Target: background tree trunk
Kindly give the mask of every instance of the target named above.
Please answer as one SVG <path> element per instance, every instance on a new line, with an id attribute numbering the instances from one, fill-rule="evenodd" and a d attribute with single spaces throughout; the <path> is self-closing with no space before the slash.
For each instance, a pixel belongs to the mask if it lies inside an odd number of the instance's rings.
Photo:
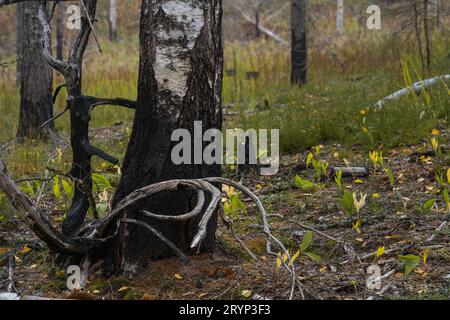
<path id="1" fill-rule="evenodd" d="M 17 3 L 16 8 L 16 61 L 17 59 L 16 66 L 16 83 L 19 87 L 20 83 L 20 66 L 22 57 L 22 53 L 23 31 L 23 3 Z"/>
<path id="2" fill-rule="evenodd" d="M 21 55 L 20 64 L 20 111 L 19 128 L 17 134 L 18 138 L 38 138 L 47 139 L 52 135 L 54 128 L 53 122 L 44 128 L 40 126 L 53 117 L 52 88 L 52 82 L 53 80 L 51 67 L 47 64 L 43 56 L 43 52 L 42 39 L 43 29 L 38 17 L 39 1 L 26 1 L 17 8 L 22 11 L 18 16 L 22 18 L 22 40 L 20 46 Z"/>
<path id="3" fill-rule="evenodd" d="M 337 0 L 337 4 L 336 23 L 336 27 L 337 31 L 339 34 L 343 34 L 344 32 L 344 0 Z"/>
<path id="4" fill-rule="evenodd" d="M 110 0 L 108 13 L 109 31 L 109 35 L 110 41 L 117 41 L 117 0 Z"/>
<path id="5" fill-rule="evenodd" d="M 65 19 L 66 7 L 64 3 L 62 2 L 60 3 L 59 3 L 57 7 L 56 32 L 56 38 L 57 42 L 56 47 L 56 58 L 61 61 L 64 57 L 63 53 L 64 51 L 64 39 Z"/>
<path id="6" fill-rule="evenodd" d="M 429 5 L 428 0 L 424 0 L 423 2 L 424 8 L 424 18 L 423 16 L 424 22 L 424 34 L 425 38 L 426 58 L 426 64 L 427 68 L 429 68 L 431 64 L 431 41 L 430 37 L 429 18 Z"/>
<path id="7" fill-rule="evenodd" d="M 307 40 L 306 11 L 306 0 L 292 0 L 291 15 L 292 41 L 291 53 L 292 69 L 292 74 L 291 78 L 293 84 L 305 84 L 307 81 L 307 57 L 308 53 Z"/>
<path id="8" fill-rule="evenodd" d="M 222 117 L 221 97 L 222 87 L 223 51 L 221 24 L 222 18 L 222 0 L 189 1 L 177 0 L 143 0 L 141 11 L 140 54 L 140 72 L 138 90 L 138 102 L 131 139 L 123 166 L 123 176 L 116 193 L 113 206 L 134 190 L 158 182 L 173 179 L 221 176 L 221 165 L 174 165 L 171 159 L 171 150 L 177 143 L 171 141 L 172 132 L 179 128 L 187 129 L 193 137 L 194 121 L 203 121 L 203 131 L 212 128 L 221 129 Z M 166 245 L 139 226 L 130 225 L 121 231 L 117 246 L 119 257 L 125 256 L 128 262 L 172 256 L 173 252 Z M 164 215 L 178 215 L 191 211 L 196 195 L 188 190 L 179 190 L 174 192 L 163 194 L 141 203 L 134 209 L 127 212 L 128 218 L 140 217 L 138 210 L 145 210 Z M 148 219 L 143 219 L 148 223 L 160 231 L 171 241 L 184 251 L 189 253 L 189 245 L 196 230 L 199 219 L 185 223 L 165 222 Z M 203 250 L 208 251 L 213 249 L 217 217 L 213 217 L 208 227 L 208 234 L 202 245 Z"/>

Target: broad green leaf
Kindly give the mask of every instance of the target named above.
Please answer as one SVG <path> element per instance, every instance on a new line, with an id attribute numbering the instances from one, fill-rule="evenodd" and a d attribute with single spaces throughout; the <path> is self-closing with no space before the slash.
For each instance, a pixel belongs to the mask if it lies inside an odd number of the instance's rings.
<path id="1" fill-rule="evenodd" d="M 312 231 L 308 231 L 304 236 L 302 240 L 300 248 L 302 252 L 305 252 L 307 250 L 311 243 L 313 238 L 313 233 Z"/>
<path id="2" fill-rule="evenodd" d="M 61 182 L 62 185 L 65 193 L 68 198 L 71 199 L 73 195 L 74 191 L 73 186 L 71 183 L 66 180 L 62 179 Z"/>
<path id="3" fill-rule="evenodd" d="M 61 197 L 61 192 L 59 183 L 59 179 L 58 177 L 54 177 L 53 192 L 56 199 L 60 199 Z"/>
<path id="4" fill-rule="evenodd" d="M 320 263 L 322 260 L 322 258 L 318 255 L 312 252 L 305 252 L 303 253 L 315 262 Z"/>
<path id="5" fill-rule="evenodd" d="M 432 209 L 436 202 L 436 199 L 434 198 L 432 199 L 431 199 L 425 202 L 423 206 L 423 209 L 425 213 L 429 212 Z"/>

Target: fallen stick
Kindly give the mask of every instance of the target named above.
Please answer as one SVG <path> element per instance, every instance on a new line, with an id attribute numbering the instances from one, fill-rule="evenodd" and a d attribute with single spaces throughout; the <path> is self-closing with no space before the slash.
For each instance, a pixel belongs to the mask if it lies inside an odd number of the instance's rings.
<path id="1" fill-rule="evenodd" d="M 262 26 L 255 21 L 249 16 L 238 6 L 231 3 L 230 3 L 233 8 L 238 12 L 239 12 L 244 19 L 248 22 L 256 26 L 258 26 L 258 29 L 269 37 L 276 41 L 276 42 L 280 43 L 284 45 L 288 45 L 289 43 L 281 37 L 270 30 Z"/>
<path id="2" fill-rule="evenodd" d="M 378 110 L 382 109 L 386 103 L 397 100 L 399 98 L 410 93 L 416 93 L 436 84 L 440 81 L 444 82 L 450 80 L 450 75 L 445 75 L 421 81 L 415 83 L 410 87 L 402 89 L 383 99 L 379 101 L 375 104 Z"/>

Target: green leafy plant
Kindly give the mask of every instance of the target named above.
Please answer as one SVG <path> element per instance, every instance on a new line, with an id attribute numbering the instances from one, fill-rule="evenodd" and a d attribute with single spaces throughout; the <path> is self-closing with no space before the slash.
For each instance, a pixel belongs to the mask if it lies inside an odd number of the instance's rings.
<path id="1" fill-rule="evenodd" d="M 341 192 L 343 191 L 342 178 L 342 170 L 338 170 L 335 175 L 335 183 L 337 184 L 338 188 Z"/>
<path id="2" fill-rule="evenodd" d="M 294 182 L 298 189 L 305 191 L 311 191 L 315 190 L 318 186 L 314 183 L 308 180 L 304 179 L 297 175 L 294 179 Z"/>
<path id="3" fill-rule="evenodd" d="M 245 204 L 242 202 L 240 193 L 235 193 L 229 194 L 229 198 L 224 204 L 224 211 L 225 215 L 226 215 L 233 218 L 238 218 L 242 213 L 246 213 L 247 211 Z"/>
<path id="4" fill-rule="evenodd" d="M 291 256 L 290 260 L 287 265 L 290 266 L 303 254 L 308 257 L 313 261 L 317 263 L 323 262 L 320 256 L 309 250 L 313 240 L 313 235 L 314 235 L 312 231 L 308 231 L 304 235 L 300 244 L 300 248 L 295 254 Z M 283 254 L 279 253 L 276 262 L 277 266 L 278 270 L 284 262 L 285 264 L 289 258 L 287 254 Z"/>
<path id="5" fill-rule="evenodd" d="M 421 259 L 419 256 L 410 254 L 408 255 L 400 255 L 399 257 L 399 261 L 400 263 L 403 268 L 405 276 L 409 275 L 419 266 Z"/>
<path id="6" fill-rule="evenodd" d="M 313 240 L 313 233 L 312 231 L 308 231 L 304 236 L 301 242 L 300 247 L 300 253 L 302 253 L 309 257 L 309 258 L 315 262 L 320 263 L 323 259 L 318 255 L 308 250 L 310 247 Z"/>
<path id="7" fill-rule="evenodd" d="M 322 177 L 322 176 L 326 176 L 328 172 L 329 163 L 325 161 L 312 159 L 312 161 L 311 161 L 315 171 L 316 171 L 316 176 L 319 181 Z"/>
<path id="8" fill-rule="evenodd" d="M 340 200 L 341 205 L 347 214 L 352 215 L 355 213 L 355 209 L 353 197 L 352 193 L 346 190 L 344 190 L 342 197 Z"/>
<path id="9" fill-rule="evenodd" d="M 391 189 L 392 188 L 396 187 L 395 186 L 395 178 L 393 173 L 392 170 L 388 168 L 388 169 L 383 170 L 386 172 L 386 173 L 388 177 Z"/>
<path id="10" fill-rule="evenodd" d="M 445 204 L 447 212 L 450 213 L 450 197 L 447 189 L 444 189 L 443 194 Z"/>
<path id="11" fill-rule="evenodd" d="M 427 200 L 425 203 L 420 206 L 417 206 L 415 207 L 420 213 L 425 214 L 429 213 L 431 210 L 435 205 L 437 200 L 436 198 L 434 198 Z"/>

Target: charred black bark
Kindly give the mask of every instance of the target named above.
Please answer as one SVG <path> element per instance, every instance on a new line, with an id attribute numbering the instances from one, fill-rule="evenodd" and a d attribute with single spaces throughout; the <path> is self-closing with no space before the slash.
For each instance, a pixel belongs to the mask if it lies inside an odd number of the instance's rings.
<path id="1" fill-rule="evenodd" d="M 17 136 L 19 139 L 26 138 L 37 138 L 48 139 L 53 133 L 54 127 L 53 122 L 49 122 L 45 128 L 41 125 L 53 117 L 52 86 L 53 79 L 51 67 L 46 62 L 42 53 L 42 40 L 43 29 L 38 17 L 39 2 L 35 1 L 27 1 L 18 5 L 19 15 L 21 27 L 18 31 L 20 60 L 19 66 L 20 70 L 20 113 L 19 126 Z"/>
<path id="2" fill-rule="evenodd" d="M 292 83 L 300 85 L 307 83 L 307 64 L 308 52 L 307 37 L 306 14 L 306 0 L 292 0 L 291 13 L 292 44 L 291 51 L 291 64 L 292 62 L 291 79 Z"/>
<path id="3" fill-rule="evenodd" d="M 221 129 L 222 117 L 221 100 L 223 57 L 221 26 L 222 10 L 221 0 L 167 1 L 143 0 L 141 12 L 140 54 L 140 69 L 138 102 L 131 139 L 123 166 L 123 175 L 115 196 L 114 205 L 133 191 L 144 186 L 171 179 L 196 178 L 221 175 L 221 165 L 174 165 L 171 160 L 171 150 L 176 143 L 170 141 L 173 130 L 181 128 L 187 129 L 193 137 L 194 121 L 202 121 L 204 130 L 212 128 Z M 142 202 L 127 212 L 127 217 L 132 218 L 138 217 L 157 229 L 183 251 L 188 252 L 198 219 L 186 222 L 164 222 L 151 219 L 142 219 L 139 210 L 145 210 L 164 215 L 179 215 L 191 211 L 196 195 L 186 189 L 169 193 L 164 193 Z M 139 226 L 129 225 L 121 231 L 114 260 L 120 262 L 125 257 L 128 262 L 172 256 L 173 252 L 158 239 Z M 204 240 L 202 248 L 209 251 L 213 248 L 215 236 L 216 218 L 210 221 L 207 239 Z"/>

